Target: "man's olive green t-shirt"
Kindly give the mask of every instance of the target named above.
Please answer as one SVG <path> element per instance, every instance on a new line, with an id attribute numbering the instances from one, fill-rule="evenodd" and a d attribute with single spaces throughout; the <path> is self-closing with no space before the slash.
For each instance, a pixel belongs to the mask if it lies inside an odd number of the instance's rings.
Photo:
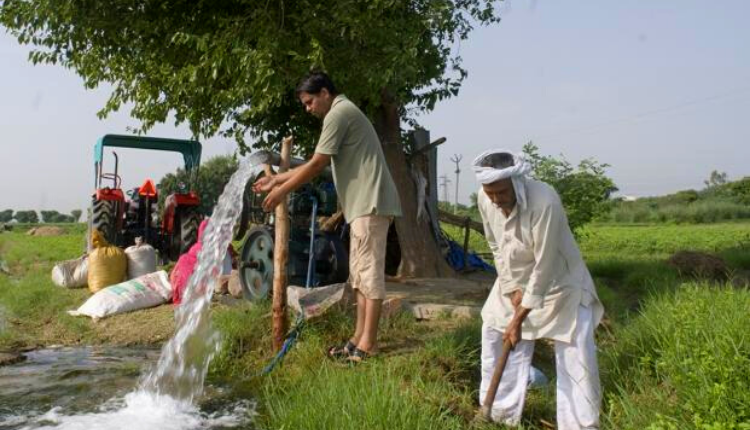
<path id="1" fill-rule="evenodd" d="M 351 222 L 358 217 L 373 214 L 385 216 L 400 216 L 402 212 L 399 196 L 396 187 L 386 163 L 379 139 L 369 119 L 350 101 L 343 95 L 338 95 L 334 100 L 330 110 L 324 118 L 322 132 L 315 153 L 331 155 L 333 176 L 340 204 L 347 222 Z"/>

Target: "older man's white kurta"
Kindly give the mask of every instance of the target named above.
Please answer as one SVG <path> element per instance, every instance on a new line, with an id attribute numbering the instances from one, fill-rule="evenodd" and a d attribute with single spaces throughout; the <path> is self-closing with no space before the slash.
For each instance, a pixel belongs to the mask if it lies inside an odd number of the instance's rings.
<path id="1" fill-rule="evenodd" d="M 556 192 L 548 184 L 528 179 L 525 183 L 525 208 L 517 207 L 506 217 L 502 210 L 494 206 L 481 188 L 478 193 L 478 207 L 483 220 L 486 237 L 494 255 L 498 276 L 482 311 L 483 322 L 482 381 L 480 388 L 480 401 L 482 401 L 502 346 L 502 334 L 513 317 L 514 311 L 510 298 L 517 289 L 523 292 L 522 307 L 532 309 L 522 326 L 522 339 L 511 354 L 493 408 L 493 417 L 509 424 L 516 424 L 520 418 L 526 391 L 526 384 L 535 340 L 541 338 L 555 340 L 558 386 L 558 428 L 562 430 L 598 428 L 598 410 L 601 399 L 593 333 L 603 314 L 603 308 L 597 296 L 593 282 L 569 228 L 563 207 Z"/>

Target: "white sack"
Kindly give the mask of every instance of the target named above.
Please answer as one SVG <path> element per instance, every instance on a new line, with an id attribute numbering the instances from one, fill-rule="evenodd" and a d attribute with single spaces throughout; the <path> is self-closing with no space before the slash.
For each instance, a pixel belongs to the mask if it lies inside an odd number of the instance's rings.
<path id="1" fill-rule="evenodd" d="M 160 271 L 104 288 L 92 296 L 80 307 L 74 311 L 68 311 L 69 315 L 78 316 L 84 315 L 96 319 L 115 314 L 128 312 L 155 306 L 171 301 L 172 292 L 166 271 Z"/>
<path id="2" fill-rule="evenodd" d="M 79 258 L 65 261 L 59 263 L 54 266 L 51 273 L 51 277 L 54 284 L 60 287 L 67 288 L 78 288 L 87 286 L 88 268 L 88 259 L 86 255 Z"/>
<path id="3" fill-rule="evenodd" d="M 155 249 L 150 245 L 137 243 L 136 245 L 128 247 L 125 251 L 128 263 L 127 266 L 127 275 L 128 279 L 134 279 L 144 275 L 152 273 L 156 271 L 156 264 L 157 262 Z"/>

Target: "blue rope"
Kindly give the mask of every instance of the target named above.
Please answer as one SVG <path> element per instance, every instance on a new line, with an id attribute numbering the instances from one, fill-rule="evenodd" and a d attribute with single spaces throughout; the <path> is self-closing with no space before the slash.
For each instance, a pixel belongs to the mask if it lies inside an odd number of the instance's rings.
<path id="1" fill-rule="evenodd" d="M 297 341 L 301 332 L 305 325 L 304 308 L 300 305 L 300 311 L 294 325 L 290 331 L 280 350 L 263 369 L 259 375 L 268 375 L 282 361 L 285 356 L 291 349 Z M 306 290 L 311 288 L 314 281 L 315 264 L 314 251 L 314 243 L 316 227 L 316 222 L 315 218 L 317 214 L 318 206 L 318 200 L 313 194 L 306 194 L 299 197 L 300 198 L 306 196 L 312 199 L 313 205 L 311 216 L 309 252 L 308 268 L 305 286 Z"/>

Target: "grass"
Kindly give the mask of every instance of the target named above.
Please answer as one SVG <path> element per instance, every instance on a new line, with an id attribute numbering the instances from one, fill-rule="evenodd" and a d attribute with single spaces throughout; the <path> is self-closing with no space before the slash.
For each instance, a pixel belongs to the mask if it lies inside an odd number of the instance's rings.
<path id="1" fill-rule="evenodd" d="M 603 217 L 604 221 L 620 223 L 676 223 L 701 224 L 723 222 L 734 220 L 746 220 L 750 218 L 750 205 L 723 199 L 711 199 L 706 201 L 701 200 L 688 203 L 687 202 L 660 204 L 646 201 L 622 202 L 614 206 L 610 212 Z"/>
<path id="2" fill-rule="evenodd" d="M 100 344 L 133 345 L 158 343 L 168 338 L 174 329 L 171 306 L 164 306 L 129 314 L 117 315 L 97 323 L 86 318 L 69 316 L 66 312 L 80 306 L 90 295 L 87 289 L 68 290 L 54 285 L 49 277 L 54 263 L 79 256 L 83 249 L 83 229 L 78 226 L 71 226 L 72 234 L 48 237 L 27 236 L 24 229 L 17 226 L 14 231 L 0 234 L 0 258 L 10 270 L 10 276 L 0 274 L 0 350 L 53 345 Z"/>
<path id="3" fill-rule="evenodd" d="M 605 351 L 602 358 L 602 364 L 605 392 L 609 392 L 607 418 L 612 428 L 673 429 L 750 429 L 750 337 L 750 320 L 746 317 L 750 306 L 750 291 L 746 289 L 737 290 L 727 286 L 717 286 L 704 283 L 688 283 L 672 293 L 653 295 L 646 300 L 642 314 L 618 332 L 617 342 Z"/>
<path id="4" fill-rule="evenodd" d="M 689 249 L 718 253 L 734 271 L 750 270 L 750 224 L 727 223 L 706 225 L 664 225 L 654 226 L 596 225 L 583 232 L 580 244 L 608 313 L 597 334 L 605 398 L 602 428 L 665 430 L 680 429 L 723 430 L 750 430 L 749 403 L 750 360 L 749 325 L 750 295 L 747 289 L 684 278 L 664 262 L 676 250 Z M 257 374 L 271 358 L 270 303 L 231 307 L 215 306 L 214 323 L 223 335 L 222 350 L 211 364 L 210 379 L 234 384 L 238 393 L 258 400 L 257 427 L 271 429 L 343 428 L 402 429 L 499 429 L 503 427 L 473 423 L 479 378 L 480 320 L 440 319 L 429 323 L 416 321 L 403 313 L 383 322 L 381 337 L 382 355 L 352 369 L 323 358 L 326 347 L 345 338 L 354 324 L 351 312 L 337 311 L 309 324 L 283 363 L 269 377 Z M 172 333 L 172 308 L 168 306 L 108 318 L 98 323 L 68 316 L 65 311 L 77 307 L 89 296 L 86 290 L 66 290 L 53 286 L 48 276 L 54 262 L 76 257 L 82 249 L 82 231 L 58 237 L 29 237 L 18 231 L 0 234 L 0 259 L 5 261 L 12 274 L 0 276 L 0 349 L 57 344 L 157 344 Z M 541 422 L 555 422 L 554 378 L 547 389 L 531 391 L 525 407 L 523 430 L 547 429 Z M 533 362 L 549 376 L 554 376 L 554 355 L 549 342 L 538 342 Z M 470 240 L 474 249 L 487 252 L 486 242 L 473 232 Z M 462 231 L 444 228 L 463 242 Z"/>

